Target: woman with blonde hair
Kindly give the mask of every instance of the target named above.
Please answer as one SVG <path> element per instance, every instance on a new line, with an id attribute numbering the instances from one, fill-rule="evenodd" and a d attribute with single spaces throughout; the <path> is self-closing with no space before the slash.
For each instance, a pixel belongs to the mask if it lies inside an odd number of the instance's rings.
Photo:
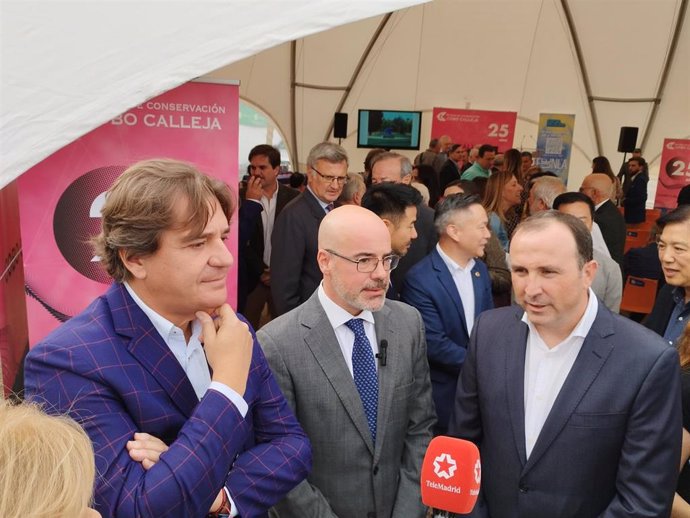
<path id="1" fill-rule="evenodd" d="M 510 237 L 506 225 L 511 209 L 519 205 L 521 201 L 521 195 L 523 188 L 519 183 L 515 175 L 508 171 L 500 171 L 491 175 L 487 181 L 482 203 L 489 217 L 489 225 L 493 234 L 496 235 L 504 251 L 508 252 L 509 241 Z"/>
<path id="2" fill-rule="evenodd" d="M 38 406 L 29 404 L 16 405 L 6 401 L 0 401 L 0 518 L 92 518 L 101 517 L 98 512 L 88 508 L 92 497 L 95 473 L 94 453 L 90 440 L 80 426 L 68 417 L 55 417 L 45 414 Z"/>

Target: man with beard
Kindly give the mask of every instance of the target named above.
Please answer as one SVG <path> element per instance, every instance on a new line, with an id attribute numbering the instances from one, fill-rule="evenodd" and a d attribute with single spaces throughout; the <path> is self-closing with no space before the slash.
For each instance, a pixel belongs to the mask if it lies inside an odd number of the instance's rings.
<path id="1" fill-rule="evenodd" d="M 279 385 L 312 443 L 314 462 L 311 475 L 274 508 L 281 518 L 300 518 L 306 516 L 353 518 L 422 517 L 426 514 L 420 498 L 420 469 L 435 420 L 422 319 L 417 311 L 409 306 L 385 298 L 390 272 L 397 265 L 398 257 L 392 253 L 390 234 L 383 221 L 368 209 L 349 205 L 335 209 L 324 218 L 319 229 L 317 261 L 324 278 L 315 294 L 299 307 L 269 323 L 257 335 Z"/>
<path id="2" fill-rule="evenodd" d="M 435 406 L 438 417 L 438 423 L 434 431 L 438 435 L 445 434 L 454 399 L 457 382 L 466 354 L 470 336 L 475 319 L 484 311 L 493 308 L 491 281 L 487 266 L 480 260 L 490 236 L 487 214 L 477 196 L 456 194 L 445 198 L 436 206 L 435 223 L 439 238 L 439 242 L 431 253 L 409 270 L 402 288 L 402 300 L 419 310 L 423 317 L 428 345 L 428 353 Z"/>
<path id="3" fill-rule="evenodd" d="M 422 202 L 422 194 L 411 186 L 400 183 L 382 183 L 371 186 L 362 199 L 362 206 L 370 210 L 380 217 L 390 232 L 392 252 L 401 257 L 405 256 L 410 248 L 412 243 L 417 237 L 417 232 L 415 227 L 418 211 L 418 207 Z M 394 300 L 398 300 L 401 286 L 396 286 L 391 283 L 386 296 Z"/>

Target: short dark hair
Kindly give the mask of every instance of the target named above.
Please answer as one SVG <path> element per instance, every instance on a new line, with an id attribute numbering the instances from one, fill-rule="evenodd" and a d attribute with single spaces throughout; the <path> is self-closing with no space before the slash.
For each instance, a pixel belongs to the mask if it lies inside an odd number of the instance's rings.
<path id="1" fill-rule="evenodd" d="M 303 173 L 297 172 L 293 172 L 289 179 L 289 183 L 290 187 L 296 189 L 300 187 L 306 183 L 306 177 Z"/>
<path id="2" fill-rule="evenodd" d="M 487 144 L 481 145 L 478 151 L 478 155 L 479 157 L 483 157 L 487 152 L 496 152 L 496 148 L 494 146 Z"/>
<path id="3" fill-rule="evenodd" d="M 593 260 L 593 246 L 591 233 L 581 220 L 571 215 L 554 210 L 546 210 L 538 213 L 529 217 L 517 225 L 513 234 L 513 238 L 521 231 L 528 232 L 544 229 L 548 223 L 555 222 L 561 223 L 568 228 L 574 238 L 576 245 L 578 257 L 578 264 L 581 269 L 586 263 Z"/>
<path id="4" fill-rule="evenodd" d="M 559 195 L 554 199 L 552 209 L 557 210 L 562 205 L 569 205 L 575 203 L 585 203 L 589 208 L 592 219 L 594 219 L 595 209 L 594 203 L 589 196 L 579 192 L 566 192 Z"/>
<path id="5" fill-rule="evenodd" d="M 261 144 L 256 146 L 252 148 L 249 154 L 248 159 L 250 161 L 256 156 L 266 156 L 273 168 L 279 167 L 281 163 L 281 157 L 280 153 L 277 149 L 270 145 L 265 144 Z"/>
<path id="6" fill-rule="evenodd" d="M 664 229 L 666 225 L 673 224 L 686 223 L 690 223 L 690 205 L 680 205 L 675 209 L 667 213 L 659 218 L 656 223 L 660 232 Z"/>
<path id="7" fill-rule="evenodd" d="M 434 217 L 434 225 L 438 234 L 441 235 L 448 225 L 453 213 L 459 211 L 466 210 L 472 205 L 477 204 L 481 205 L 481 200 L 477 195 L 469 194 L 462 194 L 458 193 L 447 196 L 436 205 Z"/>
<path id="8" fill-rule="evenodd" d="M 533 158 L 533 156 L 531 152 L 527 151 L 522 151 L 520 155 L 522 156 L 520 157 L 527 157 L 531 159 Z"/>
<path id="9" fill-rule="evenodd" d="M 633 161 L 637 162 L 639 167 L 644 167 L 646 164 L 646 162 L 644 158 L 640 157 L 631 157 L 628 161 L 628 163 L 632 161 Z"/>
<path id="10" fill-rule="evenodd" d="M 404 215 L 407 208 L 412 206 L 416 207 L 424 202 L 421 193 L 415 188 L 405 184 L 386 182 L 381 184 L 371 185 L 362 198 L 361 202 L 361 206 L 372 211 L 381 218 L 385 218 L 397 224 Z"/>
<path id="11" fill-rule="evenodd" d="M 680 189 L 677 198 L 677 206 L 686 205 L 690 205 L 690 184 L 689 184 Z"/>

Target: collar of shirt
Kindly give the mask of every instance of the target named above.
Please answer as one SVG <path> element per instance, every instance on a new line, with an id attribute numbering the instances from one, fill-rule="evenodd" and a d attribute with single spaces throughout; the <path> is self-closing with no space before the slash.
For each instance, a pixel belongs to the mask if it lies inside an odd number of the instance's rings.
<path id="1" fill-rule="evenodd" d="M 441 246 L 437 242 L 436 249 L 440 256 L 443 261 L 451 272 L 457 271 L 463 273 L 472 270 L 476 263 L 474 259 L 470 259 L 470 260 L 465 267 L 459 265 L 442 250 Z"/>
<path id="2" fill-rule="evenodd" d="M 352 356 L 355 338 L 353 332 L 344 324 L 348 321 L 354 318 L 362 318 L 364 330 L 371 347 L 373 354 L 376 355 L 379 350 L 375 331 L 374 320 L 372 312 L 367 310 L 363 311 L 357 316 L 352 315 L 339 306 L 328 297 L 325 292 L 321 283 L 317 291 L 319 300 L 333 329 L 337 341 L 347 367 L 351 375 L 353 375 Z M 375 366 L 378 370 L 378 361 Z"/>
<path id="3" fill-rule="evenodd" d="M 178 330 L 184 336 L 183 330 L 156 312 L 144 303 L 142 299 L 138 296 L 127 282 L 124 282 L 124 286 L 138 307 L 142 310 L 152 323 L 154 327 L 170 348 L 170 341 L 173 337 L 175 330 Z M 189 343 L 192 344 L 192 338 L 197 343 L 202 328 L 200 322 L 195 319 L 192 323 L 192 336 Z"/>
<path id="4" fill-rule="evenodd" d="M 608 201 L 610 200 L 606 199 L 604 201 L 600 202 L 601 203 L 595 205 L 595 211 L 599 209 L 601 207 Z"/>
<path id="5" fill-rule="evenodd" d="M 584 313 L 580 320 L 568 337 L 550 350 L 556 350 L 562 345 L 568 343 L 573 338 L 577 337 L 585 339 L 589 332 L 596 318 L 598 307 L 597 297 L 590 287 L 588 293 L 588 303 Z M 529 320 L 526 310 L 520 320 L 528 325 L 530 334 L 536 336 L 540 345 L 546 347 L 545 343 L 534 326 Z"/>
<path id="6" fill-rule="evenodd" d="M 331 204 L 327 203 L 324 203 L 321 199 L 320 200 L 308 185 L 307 188 L 307 189 L 310 193 L 316 200 L 325 212 L 327 207 L 327 206 Z"/>
<path id="7" fill-rule="evenodd" d="M 262 193 L 261 201 L 262 200 L 266 200 L 270 202 L 275 201 L 277 198 L 278 193 L 279 189 L 279 183 L 276 179 L 276 186 L 272 196 L 269 197 Z"/>

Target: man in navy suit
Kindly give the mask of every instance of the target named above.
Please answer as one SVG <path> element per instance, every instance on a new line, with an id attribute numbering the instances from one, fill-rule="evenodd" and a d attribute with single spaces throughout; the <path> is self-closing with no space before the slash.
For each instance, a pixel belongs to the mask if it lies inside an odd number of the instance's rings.
<path id="1" fill-rule="evenodd" d="M 459 382 L 448 434 L 476 442 L 482 458 L 481 494 L 472 516 L 498 518 L 574 518 L 661 517 L 669 515 L 678 476 L 681 439 L 680 375 L 678 353 L 652 332 L 599 304 L 590 287 L 598 264 L 593 260 L 591 235 L 583 223 L 572 216 L 548 210 L 531 217 L 517 227 L 510 248 L 513 287 L 520 307 L 514 306 L 486 312 L 477 320 Z"/>
<path id="2" fill-rule="evenodd" d="M 458 194 L 446 197 L 437 205 L 435 215 L 435 226 L 440 239 L 434 250 L 411 269 L 406 276 L 402 290 L 402 300 L 419 310 L 424 321 L 434 401 L 438 419 L 435 431 L 437 435 L 446 433 L 450 412 L 453 406 L 457 382 L 466 354 L 469 339 L 476 317 L 485 310 L 493 308 L 491 282 L 487 266 L 477 258 L 483 256 L 485 246 L 490 236 L 487 214 L 476 196 Z"/>
<path id="3" fill-rule="evenodd" d="M 96 252 L 114 282 L 107 292 L 29 351 L 26 363 L 26 397 L 45 404 L 48 411 L 68 414 L 82 424 L 94 444 L 98 476 L 95 491 L 95 507 L 105 517 L 198 518 L 222 515 L 260 517 L 308 474 L 311 460 L 310 445 L 277 385 L 252 331 L 226 304 L 227 273 L 233 259 L 226 246 L 233 199 L 226 184 L 201 174 L 189 164 L 168 160 L 148 160 L 128 168 L 109 191 L 102 212 L 102 232 L 95 240 Z"/>

